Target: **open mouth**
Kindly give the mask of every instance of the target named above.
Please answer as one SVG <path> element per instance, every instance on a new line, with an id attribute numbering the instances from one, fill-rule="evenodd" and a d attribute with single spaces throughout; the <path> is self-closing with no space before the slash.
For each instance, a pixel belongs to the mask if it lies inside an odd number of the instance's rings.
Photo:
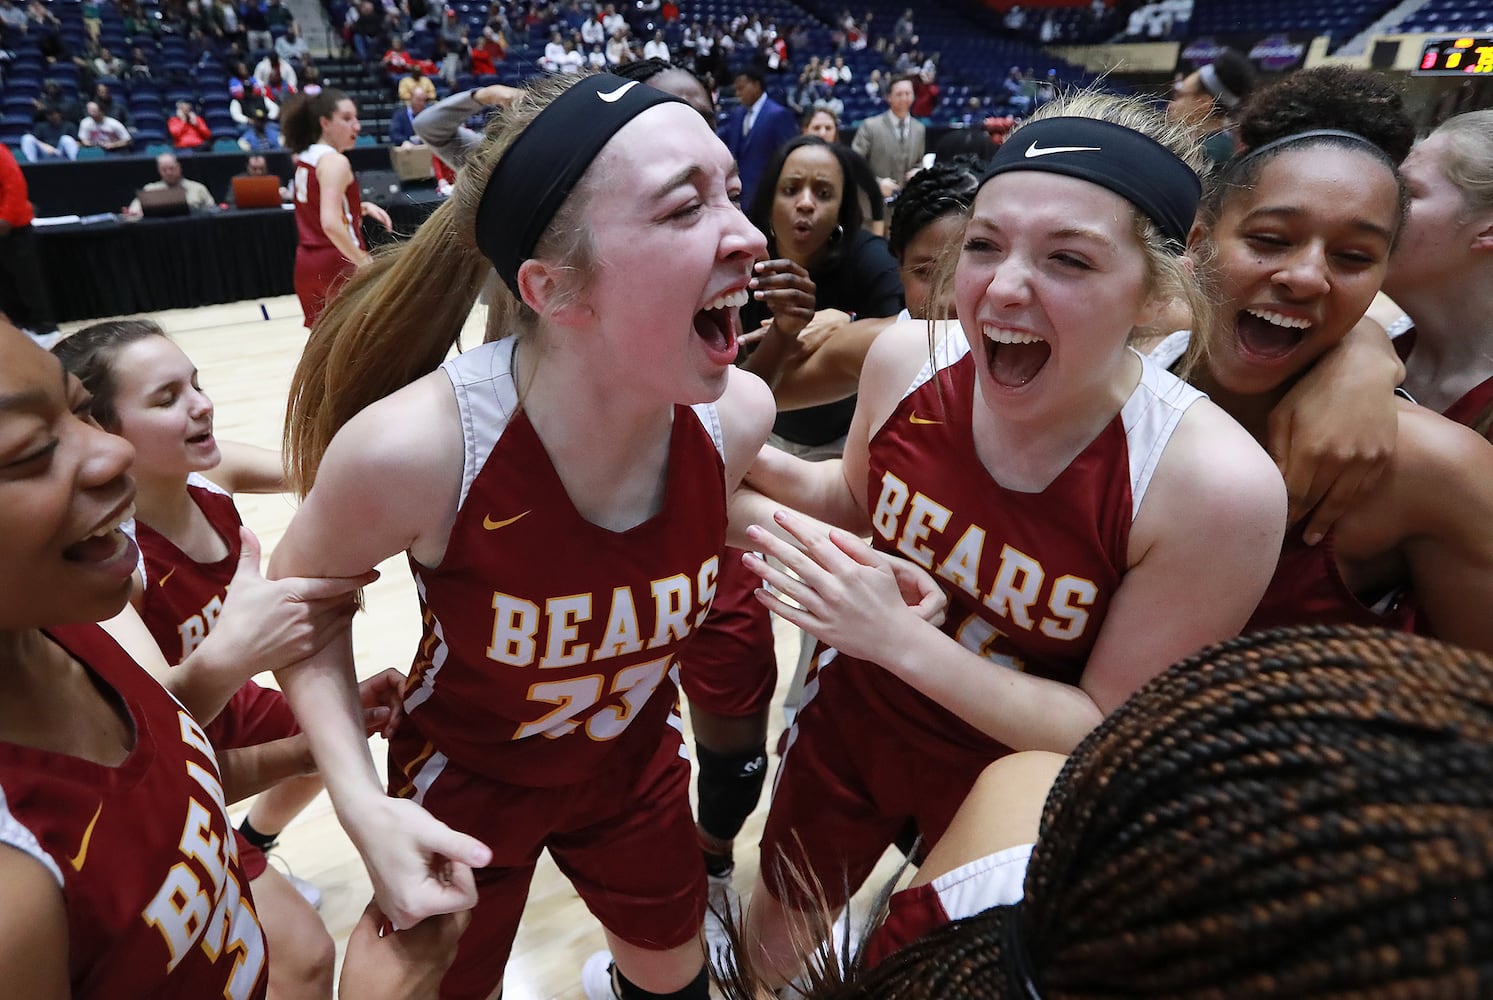
<path id="1" fill-rule="evenodd" d="M 1051 355 L 1051 346 L 1041 338 L 1023 332 L 988 326 L 985 331 L 988 370 L 997 384 L 1007 388 L 1019 388 L 1031 382 L 1045 366 Z"/>
<path id="2" fill-rule="evenodd" d="M 695 333 L 707 346 L 713 356 L 725 365 L 734 362 L 737 351 L 737 328 L 739 321 L 739 309 L 748 301 L 749 293 L 743 288 L 736 291 L 725 293 L 708 303 L 706 307 L 695 314 L 693 325 Z"/>
<path id="3" fill-rule="evenodd" d="M 186 441 L 189 445 L 204 445 L 213 443 L 213 434 L 210 429 L 199 434 L 187 438 Z"/>
<path id="4" fill-rule="evenodd" d="M 1293 317 L 1268 309 L 1251 307 L 1241 310 L 1236 317 L 1236 339 L 1244 353 L 1260 360 L 1275 361 L 1287 356 L 1299 346 L 1311 331 L 1312 325 L 1309 320 Z"/>
<path id="5" fill-rule="evenodd" d="M 134 544 L 121 528 L 122 524 L 135 516 L 135 504 L 130 502 L 82 539 L 65 548 L 62 555 L 70 561 L 98 566 L 127 558 L 132 569 L 135 562 Z"/>

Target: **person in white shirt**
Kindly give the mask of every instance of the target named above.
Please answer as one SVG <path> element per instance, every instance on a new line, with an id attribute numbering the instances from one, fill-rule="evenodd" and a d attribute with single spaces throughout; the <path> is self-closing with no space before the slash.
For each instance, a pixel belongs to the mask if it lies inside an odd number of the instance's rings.
<path id="1" fill-rule="evenodd" d="M 85 108 L 87 116 L 79 123 L 78 140 L 82 146 L 97 146 L 107 151 L 120 151 L 129 149 L 133 140 L 127 128 L 117 119 L 105 116 L 97 102 L 90 101 Z"/>
<path id="2" fill-rule="evenodd" d="M 309 47 L 305 39 L 300 37 L 296 28 L 292 26 L 275 42 L 275 50 L 282 60 L 304 63 L 309 55 Z"/>
<path id="3" fill-rule="evenodd" d="M 298 90 L 298 82 L 296 73 L 289 63 L 276 52 L 270 52 L 258 62 L 254 69 L 253 74 L 254 79 L 264 86 L 269 86 L 272 72 L 278 70 L 281 81 L 290 92 Z"/>
<path id="4" fill-rule="evenodd" d="M 670 61 L 670 52 L 668 46 L 664 39 L 664 34 L 662 29 L 654 32 L 653 38 L 644 45 L 644 58 L 658 58 L 665 61 Z"/>
<path id="5" fill-rule="evenodd" d="M 605 43 L 606 37 L 605 29 L 599 20 L 594 17 L 589 17 L 581 24 L 580 31 L 583 42 L 588 46 L 599 46 Z"/>

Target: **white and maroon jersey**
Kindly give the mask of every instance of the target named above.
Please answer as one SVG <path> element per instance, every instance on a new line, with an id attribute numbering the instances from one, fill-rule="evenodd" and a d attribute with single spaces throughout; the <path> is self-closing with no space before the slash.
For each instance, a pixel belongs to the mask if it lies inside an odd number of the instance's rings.
<path id="1" fill-rule="evenodd" d="M 514 341 L 485 344 L 444 363 L 460 410 L 465 452 L 458 510 L 441 565 L 433 570 L 410 559 L 423 613 L 423 638 L 405 691 L 407 717 L 431 743 L 430 749 L 477 773 L 534 787 L 564 785 L 654 752 L 662 726 L 676 721 L 676 654 L 704 620 L 714 595 L 725 536 L 726 506 L 721 432 L 714 405 L 675 406 L 663 507 L 654 517 L 617 533 L 588 523 L 577 511 L 519 404 L 511 369 Z M 432 782 L 441 769 L 426 766 L 420 775 Z"/>
<path id="2" fill-rule="evenodd" d="M 68 755 L 0 742 L 0 841 L 33 857 L 51 873 L 63 894 L 69 929 L 68 960 L 72 997 L 151 1000 L 253 999 L 266 995 L 267 949 L 239 860 L 212 747 L 194 719 L 97 625 L 53 628 L 49 636 L 89 669 L 106 697 L 121 701 L 135 732 L 135 745 L 122 765 L 110 767 Z"/>
<path id="3" fill-rule="evenodd" d="M 986 472 L 976 452 L 972 427 L 976 372 L 963 331 L 954 328 L 869 443 L 867 493 L 876 548 L 914 561 L 936 575 L 949 599 L 944 631 L 995 669 L 1016 669 L 1072 685 L 1079 681 L 1112 598 L 1128 568 L 1129 532 L 1164 450 L 1187 409 L 1204 395 L 1142 357 L 1141 379 L 1118 414 L 1048 487 L 1038 493 L 1005 489 Z M 1001 754 L 1005 748 L 883 669 L 853 670 L 870 703 L 937 739 Z"/>
<path id="4" fill-rule="evenodd" d="M 321 197 L 316 167 L 322 157 L 335 151 L 331 146 L 323 143 L 315 143 L 294 157 L 293 199 L 299 246 L 303 251 L 329 249 L 339 253 L 324 231 L 320 217 Z M 361 227 L 361 193 L 355 176 L 344 190 L 342 200 L 342 222 L 348 234 L 359 247 L 365 249 Z"/>
<path id="5" fill-rule="evenodd" d="M 994 907 L 1014 905 L 1023 899 L 1025 874 L 1034 845 L 1026 843 L 982 857 L 943 874 L 930 882 L 900 890 L 890 897 L 886 919 L 868 938 L 865 955 L 866 968 L 873 968 L 894 952 L 945 924 L 970 917 Z"/>
<path id="6" fill-rule="evenodd" d="M 241 553 L 240 516 L 230 495 L 204 477 L 193 472 L 188 479 L 188 494 L 227 546 L 229 554 L 214 563 L 196 563 L 169 540 L 139 519 L 125 529 L 132 532 L 140 551 L 139 571 L 144 582 L 139 614 L 170 664 L 177 665 L 201 643 L 218 619 Z"/>

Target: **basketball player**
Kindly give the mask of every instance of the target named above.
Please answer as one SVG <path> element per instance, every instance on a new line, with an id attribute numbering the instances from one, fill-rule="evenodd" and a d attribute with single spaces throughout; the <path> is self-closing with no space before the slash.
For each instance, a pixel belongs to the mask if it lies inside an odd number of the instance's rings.
<path id="1" fill-rule="evenodd" d="M 733 202 L 740 185 L 727 151 L 686 103 L 635 82 L 599 75 L 539 81 L 516 102 L 459 174 L 455 192 L 408 243 L 357 272 L 314 331 L 293 384 L 287 440 L 292 475 L 308 494 L 271 563 L 275 575 L 307 567 L 366 566 L 406 551 L 421 597 L 425 632 L 405 694 L 406 717 L 391 745 L 389 792 L 380 788 L 353 710 L 350 643 L 345 641 L 284 676 L 285 690 L 307 730 L 338 815 L 370 869 L 379 905 L 397 928 L 476 904 L 441 996 L 479 999 L 497 994 L 538 853 L 547 848 L 605 929 L 616 965 L 589 963 L 587 996 L 705 998 L 708 988 L 699 939 L 706 887 L 687 796 L 688 773 L 675 712 L 676 653 L 710 608 L 726 532 L 728 496 L 769 431 L 773 402 L 761 383 L 735 370 L 737 316 L 763 243 Z M 442 365 L 490 268 L 504 284 L 489 314 L 489 341 Z"/>
<path id="2" fill-rule="evenodd" d="M 358 265 L 369 260 L 362 234 L 362 217 L 370 217 L 389 230 L 393 224 L 384 209 L 374 204 L 364 204 L 346 152 L 355 146 L 361 127 L 355 104 L 344 92 L 326 87 L 313 95 L 302 95 L 288 102 L 281 115 L 282 136 L 294 157 L 293 195 L 298 236 L 294 286 L 303 308 L 305 326 L 312 327 L 336 286 Z"/>
<path id="3" fill-rule="evenodd" d="M 806 546 L 802 553 L 754 528 L 752 541 L 792 570 L 798 581 L 749 555 L 745 563 L 783 597 L 761 594 L 767 606 L 825 642 L 792 733 L 764 834 L 761 878 L 748 915 L 748 960 L 777 982 L 796 975 L 808 901 L 789 870 L 806 872 L 838 909 L 910 818 L 932 846 L 985 764 L 1014 750 L 1070 751 L 1110 710 L 1181 655 L 1240 629 L 1263 591 L 1285 523 L 1285 488 L 1267 454 L 1203 396 L 1129 349 L 1127 339 L 1178 293 L 1200 303 L 1198 287 L 1179 255 L 1198 200 L 1201 152 L 1181 129 L 1141 103 L 1088 93 L 1047 105 L 996 155 L 975 198 L 951 281 L 961 329 L 948 332 L 930 362 L 925 332 L 878 338 L 866 360 L 857 414 L 843 463 L 806 464 L 768 449 L 751 472 L 752 486 L 830 524 L 871 533 L 878 550 L 907 557 L 938 577 L 950 600 L 941 630 L 906 610 L 897 585 L 851 534 L 816 534 L 785 511 L 776 518 Z M 1160 609 L 1187 609 L 1156 626 Z"/>

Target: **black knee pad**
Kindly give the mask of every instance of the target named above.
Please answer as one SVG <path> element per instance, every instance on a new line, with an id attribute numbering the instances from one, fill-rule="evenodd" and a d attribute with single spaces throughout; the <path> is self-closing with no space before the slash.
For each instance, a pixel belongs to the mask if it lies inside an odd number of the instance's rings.
<path id="1" fill-rule="evenodd" d="M 614 969 L 618 996 L 623 1000 L 709 1000 L 709 981 L 706 968 L 702 966 L 700 971 L 694 980 L 679 990 L 670 993 L 660 994 L 649 992 L 634 984 L 623 975 L 619 967 Z"/>
<path id="2" fill-rule="evenodd" d="M 696 742 L 696 753 L 700 768 L 697 781 L 699 825 L 711 836 L 723 840 L 733 839 L 758 803 L 767 772 L 766 743 L 747 753 L 723 754 L 709 750 Z"/>

